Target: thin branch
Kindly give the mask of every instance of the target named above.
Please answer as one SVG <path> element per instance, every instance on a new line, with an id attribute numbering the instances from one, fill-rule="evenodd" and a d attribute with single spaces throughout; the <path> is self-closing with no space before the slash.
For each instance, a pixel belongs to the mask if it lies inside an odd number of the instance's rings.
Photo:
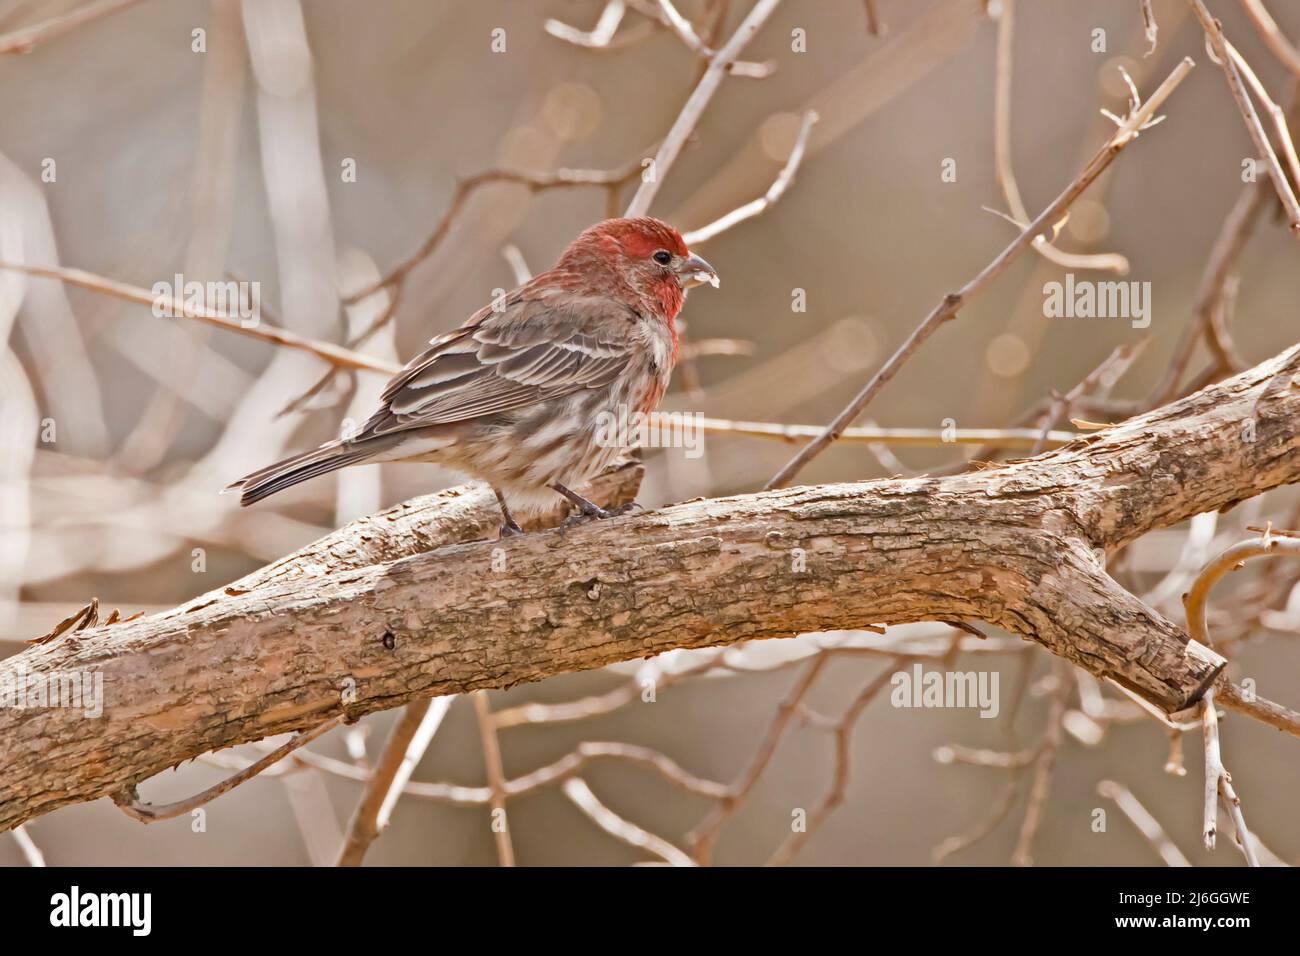
<path id="1" fill-rule="evenodd" d="M 1282 32 L 1264 5 L 1260 0 L 1242 0 L 1242 4 L 1265 43 L 1273 53 L 1296 77 L 1300 79 L 1300 53 Z"/>
<path id="2" fill-rule="evenodd" d="M 1011 107 L 1014 22 L 1015 0 L 1002 0 L 1002 8 L 999 16 L 995 84 L 994 143 L 996 176 L 1008 206 L 1011 220 L 1023 229 L 1030 217 L 1020 194 L 1011 159 Z M 1033 248 L 1047 260 L 1069 269 L 1109 270 L 1121 275 L 1128 274 L 1130 267 L 1127 258 L 1118 253 L 1072 254 L 1059 249 L 1046 236 L 1038 235 L 1032 241 Z"/>
<path id="3" fill-rule="evenodd" d="M 1069 665 L 1058 660 L 1054 669 L 1058 684 L 1051 701 L 1044 736 L 1037 755 L 1027 808 L 1012 859 L 1013 865 L 1027 866 L 1032 864 L 1032 844 L 1041 823 L 1063 737 L 1064 719 L 1071 683 L 1068 679 Z"/>
<path id="4" fill-rule="evenodd" d="M 56 279 L 66 283 L 121 299 L 153 307 L 163 307 L 173 315 L 190 319 L 262 340 L 278 346 L 304 351 L 338 367 L 373 371 L 391 375 L 400 370 L 398 366 L 378 360 L 352 350 L 303 336 L 286 329 L 275 327 L 260 321 L 255 325 L 245 325 L 241 318 L 220 310 L 193 307 L 175 298 L 155 295 L 150 290 L 120 282 L 79 269 L 23 265 L 0 262 L 0 269 L 7 269 L 38 277 Z"/>
<path id="5" fill-rule="evenodd" d="M 220 783 L 186 799 L 166 804 L 156 805 L 140 801 L 134 787 L 112 794 L 113 801 L 124 813 L 142 823 L 148 824 L 180 816 L 206 804 L 257 775 L 293 752 L 328 732 L 344 722 L 345 716 L 339 715 L 295 736 L 291 740 Z"/>
<path id="6" fill-rule="evenodd" d="M 412 269 L 429 257 L 447 236 L 474 192 L 487 184 L 510 183 L 526 186 L 531 193 L 563 188 L 598 187 L 615 190 L 641 174 L 642 164 L 638 161 L 614 170 L 562 169 L 550 174 L 540 174 L 504 169 L 491 169 L 462 180 L 456 186 L 451 202 L 433 231 L 420 246 L 376 281 L 344 298 L 345 303 L 353 304 L 385 288 L 400 285 Z"/>
<path id="7" fill-rule="evenodd" d="M 709 224 L 687 233 L 682 237 L 689 247 L 708 241 L 740 223 L 764 213 L 781 198 L 791 183 L 802 161 L 811 129 L 818 119 L 818 114 L 810 109 L 804 114 L 800 129 L 785 165 L 764 195 L 730 212 Z"/>
<path id="8" fill-rule="evenodd" d="M 652 175 L 644 177 L 625 214 L 628 218 L 647 214 L 659 188 L 719 87 L 728 69 L 773 13 L 781 0 L 758 0 L 727 43 L 710 58 L 707 68 L 670 129 L 653 160 Z"/>
<path id="9" fill-rule="evenodd" d="M 1233 45 L 1225 42 L 1226 47 L 1236 68 L 1260 102 L 1272 121 L 1275 133 L 1281 145 L 1290 175 L 1289 183 L 1300 183 L 1300 159 L 1297 155 L 1285 112 L 1269 94 L 1248 63 L 1240 54 Z"/>
<path id="10" fill-rule="evenodd" d="M 1127 787 L 1113 780 L 1103 780 L 1098 783 L 1097 790 L 1099 795 L 1115 802 L 1119 810 L 1130 820 L 1168 867 L 1190 867 L 1191 864 L 1169 837 L 1159 822 L 1142 804 Z"/>
<path id="11" fill-rule="evenodd" d="M 984 445 L 995 444 L 1004 448 L 1034 449 L 1045 439 L 1044 446 L 1059 446 L 1080 437 L 1077 432 L 1052 429 L 1045 432 L 1028 428 L 996 429 L 939 429 L 863 427 L 847 428 L 840 437 L 840 441 L 851 444 L 867 444 L 878 443 L 905 446 Z M 729 435 L 780 440 L 789 443 L 812 438 L 822 433 L 823 427 L 814 425 L 740 421 L 703 417 L 690 419 L 689 427 L 696 427 L 705 434 Z M 667 429 L 673 422 L 672 413 L 657 412 L 648 417 L 651 427 Z"/>
<path id="12" fill-rule="evenodd" d="M 789 863 L 844 800 L 850 778 L 851 745 L 853 732 L 863 711 L 879 692 L 890 683 L 895 671 L 911 662 L 909 658 L 896 658 L 881 673 L 865 684 L 839 720 L 827 728 L 833 733 L 835 746 L 835 766 L 830 788 L 818 806 L 808 815 L 803 830 L 792 832 L 767 862 L 767 866 L 781 866 Z"/>
<path id="13" fill-rule="evenodd" d="M 1069 416 L 1074 407 L 1080 400 L 1108 383 L 1113 383 L 1123 376 L 1128 369 L 1144 349 L 1150 339 L 1144 338 L 1132 343 L 1123 344 L 1112 351 L 1105 360 L 1064 395 L 1054 397 L 1053 402 L 1043 419 L 1041 432 L 1033 447 L 1033 453 L 1037 454 L 1048 445 L 1054 428 L 1062 416 Z"/>
<path id="14" fill-rule="evenodd" d="M 816 656 L 778 708 L 759 747 L 746 768 L 731 786 L 719 805 L 687 837 L 687 843 L 695 860 L 701 863 L 708 863 L 719 834 L 724 824 L 739 808 L 752 791 L 772 758 L 789 724 L 831 657 L 831 652 L 822 651 Z"/>
<path id="15" fill-rule="evenodd" d="M 25 54 L 30 52 L 38 45 L 58 38 L 86 24 L 118 12 L 136 4 L 141 0 L 99 0 L 99 2 L 88 3 L 67 13 L 44 20 L 30 26 L 21 28 L 0 36 L 0 54 Z"/>
<path id="16" fill-rule="evenodd" d="M 1137 106 L 1065 190 L 983 270 L 956 292 L 948 293 L 855 397 L 832 421 L 817 438 L 812 440 L 765 485 L 765 490 L 784 487 L 814 458 L 839 437 L 861 414 L 875 397 L 907 361 L 941 325 L 954 318 L 970 299 L 1004 271 L 1032 242 L 1035 237 L 1051 229 L 1075 200 L 1110 164 L 1116 156 L 1154 120 L 1156 112 L 1194 66 L 1190 58 L 1184 58 L 1144 104 Z"/>
<path id="17" fill-rule="evenodd" d="M 1204 843 L 1207 850 L 1214 850 L 1216 841 L 1218 800 L 1221 796 L 1234 823 L 1238 845 L 1245 856 L 1249 866 L 1256 867 L 1260 865 L 1241 810 L 1240 801 L 1231 784 L 1231 776 L 1222 763 L 1216 710 L 1213 700 L 1213 692 L 1208 690 L 1201 703 L 1205 750 L 1205 794 L 1203 828 Z"/>
<path id="18" fill-rule="evenodd" d="M 626 0 L 608 0 L 591 31 L 583 31 L 556 19 L 548 19 L 544 24 L 545 31 L 554 37 L 581 47 L 600 49 L 609 47 L 626 13 Z"/>
<path id="19" fill-rule="evenodd" d="M 1267 532 L 1259 537 L 1241 542 L 1225 550 L 1204 567 L 1183 599 L 1186 613 L 1188 634 L 1195 640 L 1208 646 L 1213 646 L 1208 627 L 1207 614 L 1208 596 L 1215 584 L 1229 573 L 1242 568 L 1247 561 L 1261 557 L 1277 557 L 1300 558 L 1300 539 Z"/>
<path id="20" fill-rule="evenodd" d="M 566 781 L 562 788 L 565 795 L 601 829 L 628 845 L 644 850 L 675 866 L 696 866 L 695 861 L 687 854 L 666 840 L 651 833 L 619 816 L 599 801 L 582 778 L 573 778 Z"/>
<path id="21" fill-rule="evenodd" d="M 1140 0 L 1140 10 L 1142 18 L 1145 37 L 1150 45 L 1144 56 L 1149 56 L 1154 53 L 1157 47 L 1158 25 L 1155 18 L 1151 0 Z"/>
<path id="22" fill-rule="evenodd" d="M 704 60 L 711 61 L 718 53 L 699 37 L 691 23 L 677 11 L 671 0 L 658 0 L 659 22 L 665 23 L 682 42 Z M 765 78 L 775 71 L 775 63 L 755 63 L 743 61 L 733 61 L 725 67 L 731 75 L 743 76 L 753 78 Z"/>
<path id="23" fill-rule="evenodd" d="M 1276 154 L 1261 124 L 1237 65 L 1238 58 L 1233 56 L 1219 21 L 1212 17 L 1202 0 L 1188 0 L 1205 31 L 1208 46 L 1224 74 L 1233 97 L 1244 120 L 1249 134 L 1256 148 L 1263 157 L 1276 192 L 1281 201 L 1293 235 L 1300 239 L 1300 205 L 1280 165 Z"/>
<path id="24" fill-rule="evenodd" d="M 46 863 L 44 855 L 37 844 L 33 840 L 25 827 L 21 826 L 14 828 L 12 833 L 27 864 L 32 867 L 45 867 Z"/>
<path id="25" fill-rule="evenodd" d="M 489 790 L 491 795 L 491 828 L 494 834 L 500 866 L 513 867 L 515 862 L 505 805 L 507 794 L 498 736 L 493 720 L 486 689 L 473 693 L 474 705 L 480 731 L 480 736 Z"/>
<path id="26" fill-rule="evenodd" d="M 1300 737 L 1300 713 L 1285 706 L 1254 694 L 1247 695 L 1237 686 L 1223 679 L 1216 687 L 1218 703 L 1226 709 L 1236 711 L 1293 736 Z"/>
<path id="27" fill-rule="evenodd" d="M 874 37 L 879 37 L 883 35 L 886 29 L 879 15 L 877 7 L 877 0 L 864 0 L 867 29 L 868 34 Z"/>
<path id="28" fill-rule="evenodd" d="M 1209 254 L 1199 285 L 1192 318 L 1185 326 L 1165 375 L 1148 400 L 1151 407 L 1166 403 L 1174 398 L 1198 340 L 1211 331 L 1213 315 L 1218 308 L 1230 276 L 1247 244 L 1250 234 L 1269 198 L 1269 191 L 1262 180 L 1246 185 L 1227 214 Z"/>
<path id="29" fill-rule="evenodd" d="M 392 810 L 437 730 L 451 703 L 452 697 L 440 697 L 432 700 L 412 702 L 404 708 L 389 736 L 379 761 L 371 772 L 364 794 L 355 809 L 336 862 L 336 866 L 359 866 L 371 844 L 388 825 Z"/>

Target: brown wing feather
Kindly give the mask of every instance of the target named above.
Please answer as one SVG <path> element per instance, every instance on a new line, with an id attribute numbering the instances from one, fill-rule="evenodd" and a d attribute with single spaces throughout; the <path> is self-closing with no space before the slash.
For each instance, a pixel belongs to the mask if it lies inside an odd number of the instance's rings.
<path id="1" fill-rule="evenodd" d="M 460 422 L 511 412 L 538 402 L 609 384 L 628 367 L 632 347 L 626 329 L 635 314 L 616 300 L 545 290 L 531 293 L 516 291 L 499 311 L 484 308 L 459 329 L 438 338 L 389 383 L 382 396 L 383 405 L 356 437 L 371 437 L 407 429 Z"/>

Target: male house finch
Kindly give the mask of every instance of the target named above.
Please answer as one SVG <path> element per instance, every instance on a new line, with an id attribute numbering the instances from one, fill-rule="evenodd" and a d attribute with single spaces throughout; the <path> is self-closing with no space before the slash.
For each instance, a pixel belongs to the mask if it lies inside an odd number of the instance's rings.
<path id="1" fill-rule="evenodd" d="M 387 384 L 379 408 L 357 434 L 258 470 L 229 486 L 241 489 L 240 505 L 248 505 L 299 482 L 351 464 L 405 460 L 437 462 L 490 483 L 503 512 L 502 536 L 522 532 L 512 514 L 544 510 L 557 492 L 576 506 L 582 518 L 604 518 L 627 510 L 607 511 L 570 489 L 600 472 L 624 450 L 599 425 L 609 415 L 652 412 L 665 392 L 679 350 L 675 322 L 687 289 L 705 282 L 719 285 L 715 269 L 688 250 L 680 234 L 662 221 L 648 218 L 610 219 L 588 228 L 566 249 L 556 266 L 474 314 L 460 328 L 438 337 Z"/>

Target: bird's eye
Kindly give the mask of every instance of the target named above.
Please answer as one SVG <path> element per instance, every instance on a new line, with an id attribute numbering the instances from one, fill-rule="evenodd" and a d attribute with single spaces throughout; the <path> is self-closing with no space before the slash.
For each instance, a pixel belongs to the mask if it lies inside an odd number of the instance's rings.
<path id="1" fill-rule="evenodd" d="M 665 265 L 669 264 L 672 258 L 671 254 L 665 250 L 656 251 L 652 257 L 658 264 Z"/>

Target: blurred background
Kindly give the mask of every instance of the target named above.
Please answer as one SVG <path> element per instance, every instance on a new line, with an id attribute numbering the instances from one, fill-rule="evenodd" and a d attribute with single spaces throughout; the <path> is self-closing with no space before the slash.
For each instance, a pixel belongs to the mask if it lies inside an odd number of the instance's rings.
<path id="1" fill-rule="evenodd" d="M 119 4 L 20 53 L 3 42 L 33 25 L 103 6 L 62 0 L 0 0 L 0 260 L 73 267 L 147 290 L 174 277 L 259 282 L 264 319 L 310 337 L 350 343 L 378 359 L 405 360 L 530 270 L 545 270 L 578 231 L 626 205 L 636 186 L 543 189 L 503 182 L 472 191 L 434 250 L 398 283 L 351 306 L 343 302 L 420 248 L 456 200 L 457 183 L 483 170 L 635 169 L 652 154 L 698 79 L 704 61 L 656 18 L 657 4 L 629 2 L 611 36 L 605 0 L 148 0 Z M 764 193 L 787 160 L 806 109 L 820 113 L 792 185 L 768 211 L 698 246 L 722 276 L 721 289 L 693 292 L 683 313 L 689 354 L 664 407 L 729 419 L 819 425 L 831 418 L 942 296 L 974 275 L 1015 236 L 995 170 L 994 102 L 998 23 L 978 0 L 878 1 L 882 35 L 872 35 L 861 0 L 786 0 L 742 55 L 770 75 L 727 77 L 659 191 L 651 211 L 687 232 Z M 246 471 L 334 436 L 373 405 L 382 377 L 329 371 L 318 359 L 91 290 L 0 272 L 0 527 L 0 657 L 15 653 L 94 597 L 125 614 L 171 607 L 285 554 L 361 514 L 459 481 L 431 465 L 373 465 L 308 483 L 249 510 L 216 492 Z M 1165 105 L 1166 121 L 1127 149 L 1075 206 L 1058 244 L 1073 252 L 1122 254 L 1153 296 L 1149 330 L 1115 319 L 1045 319 L 1042 287 L 1068 270 L 1028 252 L 921 350 L 869 409 L 876 424 L 927 429 L 1008 427 L 1075 385 L 1118 347 L 1150 339 L 1093 419 L 1142 406 L 1164 378 L 1194 309 L 1202 271 L 1255 152 L 1220 72 L 1205 54 L 1201 27 L 1182 0 L 1154 0 L 1159 42 L 1150 56 L 1138 1 L 1021 0 L 1011 38 L 1010 160 L 1030 217 L 1052 200 L 1114 128 L 1098 109 L 1127 110 L 1121 67 L 1149 94 L 1185 54 L 1199 65 Z M 935 759 L 950 744 L 1012 752 L 1037 747 L 1057 693 L 1069 709 L 1032 858 L 1040 864 L 1151 865 L 1160 858 L 1096 785 L 1114 778 L 1135 794 L 1193 863 L 1240 864 L 1227 839 L 1213 855 L 1199 849 L 1200 735 L 1188 738 L 1186 777 L 1164 772 L 1170 742 L 1163 727 L 1084 678 L 1055 670 L 1047 652 L 1009 642 L 953 666 L 1000 673 L 1004 718 L 982 721 L 971 710 L 897 710 L 882 693 L 857 721 L 843 802 L 793 858 L 797 864 L 928 864 L 947 838 L 988 834 L 944 858 L 946 865 L 1009 863 L 1018 843 L 1032 774 Z M 362 785 L 339 773 L 301 763 L 246 784 L 209 805 L 201 834 L 184 818 L 142 828 L 106 801 L 63 809 L 29 824 L 26 834 L 50 864 L 299 864 L 330 861 Z M 698 776 L 729 783 L 744 772 L 814 645 L 806 638 L 742 652 L 712 671 L 582 720 L 519 726 L 500 733 L 506 774 L 514 778 L 562 757 L 582 741 L 622 741 L 658 749 Z M 835 738 L 810 717 L 796 719 L 747 799 L 720 831 L 715 863 L 761 864 L 790 836 L 792 808 L 815 808 L 832 788 Z M 1268 674 L 1259 691 L 1277 701 L 1300 701 L 1300 596 L 1283 568 L 1216 591 L 1216 609 L 1251 609 L 1226 621 L 1236 676 Z M 1297 340 L 1295 248 L 1268 202 L 1237 264 L 1232 338 L 1249 365 Z M 1225 750 L 1251 826 L 1280 860 L 1300 860 L 1300 834 L 1291 822 L 1300 764 L 1295 741 L 1234 715 L 1224 720 Z M 643 505 L 757 490 L 799 447 L 764 438 L 710 435 L 698 461 L 675 449 L 646 451 Z M 405 797 L 365 860 L 374 864 L 491 865 L 498 861 L 486 810 Z M 556 786 L 510 802 L 510 835 L 520 864 L 625 864 L 649 858 L 598 827 Z M 712 806 L 642 767 L 610 759 L 582 772 L 604 806 L 677 844 Z M 806 484 L 959 467 L 977 446 L 834 447 L 800 475 Z M 485 768 L 473 706 L 456 699 L 414 777 L 482 786 Z M 1211 7 L 1276 101 L 1289 103 L 1295 83 L 1236 2 L 1216 0 Z M 833 657 L 805 703 L 834 720 L 890 658 L 851 653 Z M 1158 587 L 1190 541 L 1188 527 L 1153 533 L 1117 561 L 1124 583 L 1141 594 Z M 1212 555 L 1267 517 L 1292 528 L 1296 496 L 1284 488 L 1201 527 L 1195 546 Z M 625 686 L 634 667 L 490 693 L 492 708 L 573 700 Z M 145 783 L 145 800 L 177 799 L 211 784 L 260 751 L 252 745 Z M 394 715 L 378 714 L 311 747 L 356 767 L 375 757 Z M 750 0 L 678 0 L 701 34 L 730 37 Z M 22 865 L 33 850 L 0 833 L 0 864 Z M 1272 3 L 1283 34 L 1300 38 L 1300 8 Z M 1152 598 L 1181 624 L 1178 590 Z M 949 629 L 936 624 L 902 634 L 947 642 Z M 1198 345 L 1188 380 L 1212 358 Z M 1093 832 L 1096 807 L 1109 811 L 1106 832 Z"/>

